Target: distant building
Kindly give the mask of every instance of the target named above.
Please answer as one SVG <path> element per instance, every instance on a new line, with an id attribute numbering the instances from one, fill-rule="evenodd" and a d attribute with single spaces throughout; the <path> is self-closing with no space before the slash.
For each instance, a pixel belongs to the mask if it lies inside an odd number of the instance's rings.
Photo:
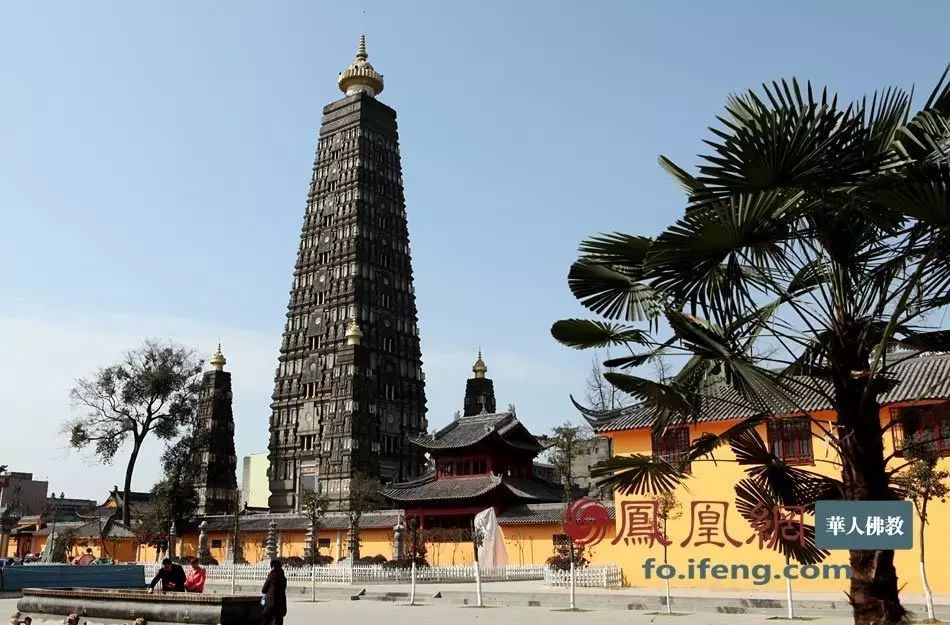
<path id="1" fill-rule="evenodd" d="M 48 486 L 48 482 L 44 480 L 33 480 L 33 473 L 9 472 L 0 477 L 0 517 L 5 518 L 41 514 L 46 506 Z"/>
<path id="2" fill-rule="evenodd" d="M 613 492 L 609 489 L 604 490 L 597 486 L 595 481 L 591 476 L 592 469 L 601 462 L 613 456 L 613 443 L 611 439 L 599 437 L 594 437 L 578 441 L 578 452 L 572 464 L 572 470 L 575 486 L 578 492 L 590 497 L 610 499 Z M 551 465 L 543 462 L 535 462 L 535 473 L 540 477 L 559 483 L 563 481 L 559 471 Z M 550 450 L 551 440 L 546 436 L 538 436 L 539 441 L 545 446 L 546 450 Z"/>
<path id="3" fill-rule="evenodd" d="M 267 472 L 269 464 L 267 453 L 250 454 L 243 458 L 243 467 L 241 487 L 242 497 L 242 506 L 250 508 L 267 508 L 270 494 Z"/>
<path id="4" fill-rule="evenodd" d="M 556 468 L 552 464 L 543 462 L 535 461 L 533 464 L 533 474 L 540 479 L 546 480 L 552 483 L 560 483 L 560 477 Z"/>
<path id="5" fill-rule="evenodd" d="M 603 437 L 595 437 L 582 442 L 581 451 L 575 459 L 573 470 L 577 487 L 587 492 L 591 496 L 611 498 L 613 494 L 612 488 L 602 489 L 596 485 L 595 480 L 591 478 L 591 469 L 601 462 L 613 457 L 613 439 Z"/>

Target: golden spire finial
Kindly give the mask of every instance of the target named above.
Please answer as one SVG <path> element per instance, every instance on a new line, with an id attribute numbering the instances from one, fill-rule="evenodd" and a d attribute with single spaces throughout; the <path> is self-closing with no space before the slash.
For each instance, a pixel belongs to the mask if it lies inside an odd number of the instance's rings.
<path id="1" fill-rule="evenodd" d="M 373 98 L 383 90 L 383 76 L 375 70 L 368 60 L 368 54 L 366 50 L 366 39 L 364 33 L 359 40 L 358 49 L 353 63 L 340 73 L 338 80 L 338 86 L 348 97 L 361 92 L 366 93 Z"/>
<path id="2" fill-rule="evenodd" d="M 361 34 L 359 41 L 357 54 L 355 58 L 358 60 L 362 60 L 364 61 L 368 59 L 368 56 L 366 48 L 366 41 L 365 34 Z"/>
<path id="3" fill-rule="evenodd" d="M 478 354 L 478 358 L 474 365 L 472 369 L 474 374 L 475 378 L 484 378 L 487 371 L 487 367 L 482 358 L 482 352 L 479 346 Z"/>
<path id="4" fill-rule="evenodd" d="M 212 355 L 209 362 L 213 370 L 218 371 L 222 371 L 224 366 L 227 362 L 221 350 L 221 344 L 222 343 L 218 342 L 217 347 L 215 351 Z"/>

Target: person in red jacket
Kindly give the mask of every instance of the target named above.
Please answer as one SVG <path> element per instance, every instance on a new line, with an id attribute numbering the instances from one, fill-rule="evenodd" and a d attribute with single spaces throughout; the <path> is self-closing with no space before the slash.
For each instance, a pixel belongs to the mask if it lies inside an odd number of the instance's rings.
<path id="1" fill-rule="evenodd" d="M 200 561 L 196 558 L 191 560 L 191 569 L 188 571 L 185 583 L 185 588 L 186 592 L 197 593 L 202 593 L 205 585 L 206 577 L 206 569 L 200 566 Z"/>

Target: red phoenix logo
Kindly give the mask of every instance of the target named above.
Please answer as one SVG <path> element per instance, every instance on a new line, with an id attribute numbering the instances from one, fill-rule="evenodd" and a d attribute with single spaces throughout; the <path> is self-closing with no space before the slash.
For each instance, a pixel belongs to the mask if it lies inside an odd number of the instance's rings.
<path id="1" fill-rule="evenodd" d="M 579 546 L 590 546 L 599 543 L 605 536 L 610 515 L 608 510 L 601 501 L 590 499 L 582 499 L 573 503 L 565 509 L 563 520 L 563 531 L 568 536 Z"/>

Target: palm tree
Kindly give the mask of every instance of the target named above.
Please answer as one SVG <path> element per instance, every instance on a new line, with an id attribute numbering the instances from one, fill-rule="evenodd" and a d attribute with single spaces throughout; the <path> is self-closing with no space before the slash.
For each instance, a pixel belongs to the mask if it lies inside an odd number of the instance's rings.
<path id="1" fill-rule="evenodd" d="M 950 349 L 950 333 L 929 323 L 950 301 L 950 87 L 946 70 L 921 110 L 912 115 L 912 95 L 894 87 L 845 106 L 830 92 L 786 80 L 729 98 L 695 176 L 661 156 L 660 163 L 687 192 L 685 215 L 654 239 L 624 234 L 598 235 L 584 242 L 568 276 L 569 287 L 583 305 L 606 320 L 571 319 L 555 323 L 551 333 L 563 344 L 576 348 L 627 347 L 630 354 L 606 361 L 603 366 L 628 371 L 659 357 L 682 357 L 682 366 L 671 380 L 657 381 L 618 371 L 604 375 L 608 381 L 636 398 L 658 432 L 726 407 L 745 417 L 723 435 L 697 440 L 690 456 L 697 458 L 744 436 L 772 414 L 806 413 L 800 398 L 818 397 L 838 413 L 835 427 L 815 422 L 836 450 L 840 465 L 840 497 L 851 500 L 887 500 L 899 498 L 884 448 L 878 395 L 896 381 L 901 357 L 888 351 L 895 342 L 913 348 Z M 903 617 L 892 551 L 852 550 L 850 595 L 856 624 L 899 623 Z M 684 477 L 675 466 L 647 457 L 618 458 L 605 470 L 632 491 L 671 489 Z M 818 489 L 799 488 L 793 499 L 809 506 L 829 484 L 799 477 Z M 769 491 L 746 487 L 740 496 L 762 500 Z M 763 455 L 756 466 L 776 469 L 775 461 Z"/>

